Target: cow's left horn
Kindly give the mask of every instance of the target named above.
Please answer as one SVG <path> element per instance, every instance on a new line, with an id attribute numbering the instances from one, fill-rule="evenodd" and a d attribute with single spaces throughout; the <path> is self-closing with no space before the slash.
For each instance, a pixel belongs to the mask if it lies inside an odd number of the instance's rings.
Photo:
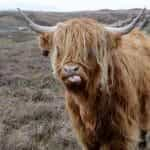
<path id="1" fill-rule="evenodd" d="M 17 8 L 17 9 L 22 16 L 24 17 L 25 21 L 29 24 L 30 28 L 36 32 L 40 33 L 47 32 L 52 32 L 56 30 L 57 28 L 57 26 L 53 26 L 49 27 L 50 26 L 42 26 L 35 23 L 24 13 L 22 13 L 24 12 L 20 10 L 22 9 Z"/>
<path id="2" fill-rule="evenodd" d="M 116 28 L 118 27 L 113 27 L 105 26 L 104 28 L 108 31 L 114 33 L 118 35 L 123 35 L 128 33 L 134 29 L 136 25 L 139 21 L 140 19 L 143 15 L 146 9 L 145 8 L 141 10 L 137 17 L 133 19 L 133 21 L 129 24 L 123 27 L 120 27 Z"/>

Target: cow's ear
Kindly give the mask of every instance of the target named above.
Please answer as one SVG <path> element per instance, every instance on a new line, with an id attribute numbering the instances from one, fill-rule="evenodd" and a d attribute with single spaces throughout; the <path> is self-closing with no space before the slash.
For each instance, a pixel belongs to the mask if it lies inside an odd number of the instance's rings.
<path id="1" fill-rule="evenodd" d="M 39 41 L 40 47 L 41 49 L 50 51 L 53 47 L 53 32 L 49 32 L 51 33 L 41 33 L 40 36 L 39 40 L 41 41 Z"/>

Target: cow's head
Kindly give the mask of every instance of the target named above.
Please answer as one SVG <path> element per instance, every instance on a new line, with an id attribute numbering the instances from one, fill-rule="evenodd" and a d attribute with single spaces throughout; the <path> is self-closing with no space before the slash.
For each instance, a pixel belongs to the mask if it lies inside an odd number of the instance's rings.
<path id="1" fill-rule="evenodd" d="M 94 82 L 96 75 L 100 74 L 100 69 L 96 56 L 98 51 L 97 50 L 101 47 L 98 44 L 101 40 L 100 34 L 104 36 L 107 36 L 107 32 L 106 32 L 100 28 L 96 21 L 89 19 L 73 19 L 66 22 L 65 21 L 65 25 L 58 26 L 58 30 L 55 32 L 54 37 L 54 52 L 52 57 L 53 59 L 52 60 L 53 68 L 56 74 L 66 86 L 67 88 L 75 90 L 80 90 L 84 88 L 88 87 L 88 84 L 92 84 L 90 82 L 91 79 Z"/>
<path id="2" fill-rule="evenodd" d="M 77 91 L 83 90 L 90 87 L 95 88 L 100 85 L 103 87 L 107 84 L 108 79 L 109 51 L 117 47 L 117 38 L 121 36 L 130 32 L 135 26 L 143 14 L 144 10 L 128 25 L 124 27 L 118 28 L 111 27 L 105 26 L 100 24 L 94 20 L 90 19 L 72 19 L 60 24 L 60 23 L 55 26 L 51 27 L 41 26 L 36 24 L 21 11 L 19 10 L 29 24 L 32 29 L 40 34 L 40 44 L 43 50 L 43 55 L 48 55 L 52 50 L 52 63 L 53 69 L 57 76 L 64 84 L 66 88 L 70 90 Z"/>

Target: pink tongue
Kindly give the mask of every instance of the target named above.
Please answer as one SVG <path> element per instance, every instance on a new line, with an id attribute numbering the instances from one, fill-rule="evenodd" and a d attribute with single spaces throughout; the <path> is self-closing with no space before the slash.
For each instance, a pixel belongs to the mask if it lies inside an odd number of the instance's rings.
<path id="1" fill-rule="evenodd" d="M 68 80 L 72 82 L 81 82 L 81 80 L 80 76 L 75 75 L 68 78 Z"/>

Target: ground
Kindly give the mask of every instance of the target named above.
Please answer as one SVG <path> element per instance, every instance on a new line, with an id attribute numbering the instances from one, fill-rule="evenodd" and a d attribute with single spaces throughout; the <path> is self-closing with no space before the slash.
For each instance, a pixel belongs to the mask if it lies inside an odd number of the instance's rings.
<path id="1" fill-rule="evenodd" d="M 35 36 L 31 34 L 32 40 L 23 41 L 18 39 L 18 42 L 5 38 L 0 38 L 0 117 L 1 115 L 0 124 L 0 150 L 66 150 L 77 150 L 78 148 L 75 139 L 71 130 L 64 104 L 65 104 L 64 99 L 61 94 L 63 90 L 60 90 L 59 85 L 52 75 L 50 63 L 50 59 L 42 57 L 38 46 L 37 41 Z"/>

